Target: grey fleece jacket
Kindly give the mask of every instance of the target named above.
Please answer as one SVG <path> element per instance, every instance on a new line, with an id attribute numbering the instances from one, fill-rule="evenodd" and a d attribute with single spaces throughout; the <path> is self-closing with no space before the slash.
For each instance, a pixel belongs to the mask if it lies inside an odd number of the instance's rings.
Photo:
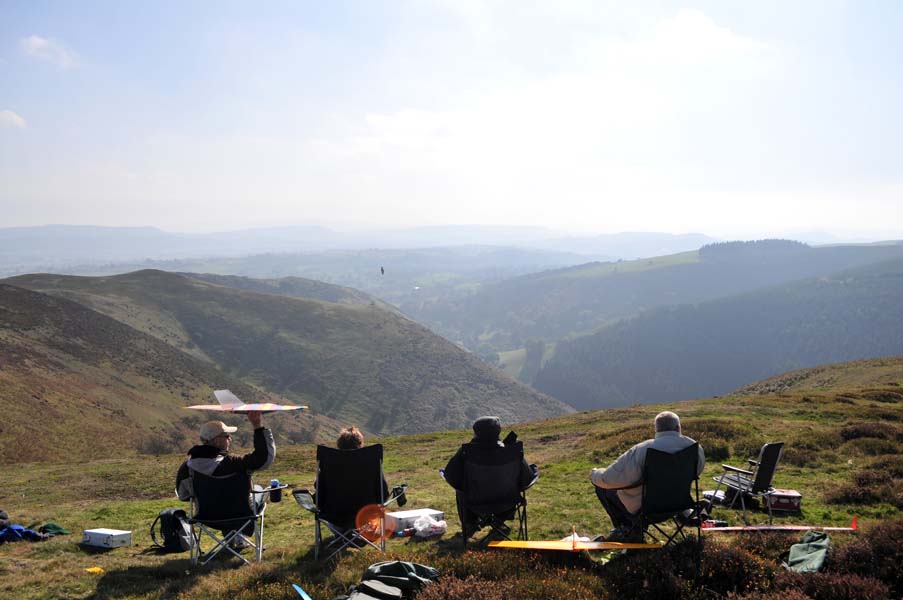
<path id="1" fill-rule="evenodd" d="M 647 449 L 651 448 L 672 454 L 696 443 L 693 439 L 682 435 L 676 431 L 657 432 L 654 438 L 637 444 L 623 454 L 606 469 L 598 468 L 591 471 L 590 478 L 593 484 L 601 488 L 623 488 L 642 480 L 644 463 Z M 619 498 L 626 509 L 635 515 L 641 508 L 643 486 L 639 485 L 628 489 L 619 489 L 617 493 Z M 701 474 L 705 465 L 704 451 L 700 444 L 698 452 L 699 456 L 697 470 L 697 474 Z"/>

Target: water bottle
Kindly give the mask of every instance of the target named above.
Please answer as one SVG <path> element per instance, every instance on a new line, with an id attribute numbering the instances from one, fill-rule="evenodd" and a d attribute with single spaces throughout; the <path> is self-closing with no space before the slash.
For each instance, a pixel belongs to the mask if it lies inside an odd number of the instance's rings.
<path id="1" fill-rule="evenodd" d="M 280 502 L 282 498 L 282 489 L 275 489 L 270 492 L 270 498 L 271 502 L 276 503 Z M 280 484 L 278 479 L 273 479 L 270 483 L 270 488 L 277 488 Z"/>

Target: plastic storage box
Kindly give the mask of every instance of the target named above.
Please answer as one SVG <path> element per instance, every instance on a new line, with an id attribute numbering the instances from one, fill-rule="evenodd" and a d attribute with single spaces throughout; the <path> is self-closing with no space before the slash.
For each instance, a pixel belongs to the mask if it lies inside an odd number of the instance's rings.
<path id="1" fill-rule="evenodd" d="M 395 519 L 395 527 L 396 531 L 412 528 L 417 518 L 421 516 L 428 515 L 438 521 L 444 520 L 444 512 L 429 508 L 418 509 L 392 512 L 387 512 L 386 517 Z"/>

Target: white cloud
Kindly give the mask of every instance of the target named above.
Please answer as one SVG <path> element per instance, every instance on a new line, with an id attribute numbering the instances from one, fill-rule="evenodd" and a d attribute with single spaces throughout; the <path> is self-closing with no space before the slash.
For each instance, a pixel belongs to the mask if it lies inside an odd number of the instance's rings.
<path id="1" fill-rule="evenodd" d="M 34 35 L 22 39 L 20 44 L 23 52 L 29 56 L 52 62 L 58 66 L 65 69 L 76 66 L 77 62 L 77 57 L 75 53 L 61 44 L 46 38 Z"/>
<path id="2" fill-rule="evenodd" d="M 25 119 L 13 111 L 11 110 L 0 110 L 0 127 L 23 128 L 27 126 Z"/>

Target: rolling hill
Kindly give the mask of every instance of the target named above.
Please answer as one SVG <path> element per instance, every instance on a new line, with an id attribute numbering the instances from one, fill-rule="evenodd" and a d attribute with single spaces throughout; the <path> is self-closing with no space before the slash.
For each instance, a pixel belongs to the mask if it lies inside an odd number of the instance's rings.
<path id="1" fill-rule="evenodd" d="M 555 354 L 538 373 L 534 386 L 580 409 L 663 402 L 723 394 L 745 384 L 789 370 L 836 362 L 903 353 L 903 322 L 900 318 L 900 300 L 903 296 L 903 260 L 895 260 L 814 279 L 805 280 L 709 302 L 654 310 L 603 328 L 594 334 L 558 343 Z"/>
<path id="2" fill-rule="evenodd" d="M 260 293 L 317 300 L 342 304 L 352 304 L 375 305 L 386 310 L 397 311 L 393 306 L 373 296 L 352 288 L 332 284 L 317 280 L 298 277 L 284 277 L 276 279 L 265 279 L 205 273 L 179 273 L 186 276 L 218 285 Z"/>
<path id="3" fill-rule="evenodd" d="M 557 341 L 571 335 L 586 333 L 620 319 L 654 308 L 706 301 L 805 278 L 822 276 L 846 269 L 903 257 L 903 244 L 851 246 L 812 247 L 796 242 L 767 240 L 758 242 L 736 242 L 709 245 L 698 251 L 635 261 L 595 263 L 541 272 L 483 285 L 467 293 L 454 294 L 428 302 L 402 304 L 401 309 L 443 335 L 481 353 L 523 348 L 529 340 Z"/>
<path id="4" fill-rule="evenodd" d="M 9 279 L 7 283 L 71 299 L 146 333 L 259 388 L 311 406 L 314 412 L 382 434 L 412 433 L 464 426 L 480 414 L 497 414 L 508 423 L 551 416 L 572 410 L 566 405 L 507 378 L 473 356 L 412 321 L 374 305 L 344 304 L 258 293 L 222 286 L 181 275 L 149 270 L 119 276 L 95 278 L 32 274 Z"/>
<path id="5" fill-rule="evenodd" d="M 186 355 L 158 339 L 69 300 L 0 283 L 0 400 L 5 416 L 0 427 L 0 459 L 5 463 L 50 460 L 77 460 L 123 455 L 137 451 L 156 452 L 186 448 L 195 441 L 197 426 L 208 416 L 181 409 L 191 403 L 210 403 L 214 388 L 229 388 L 247 400 L 278 401 L 278 399 L 224 373 L 211 364 Z M 324 416 L 293 415 L 273 425 L 276 432 L 290 434 L 297 440 L 331 439 L 340 426 Z"/>

